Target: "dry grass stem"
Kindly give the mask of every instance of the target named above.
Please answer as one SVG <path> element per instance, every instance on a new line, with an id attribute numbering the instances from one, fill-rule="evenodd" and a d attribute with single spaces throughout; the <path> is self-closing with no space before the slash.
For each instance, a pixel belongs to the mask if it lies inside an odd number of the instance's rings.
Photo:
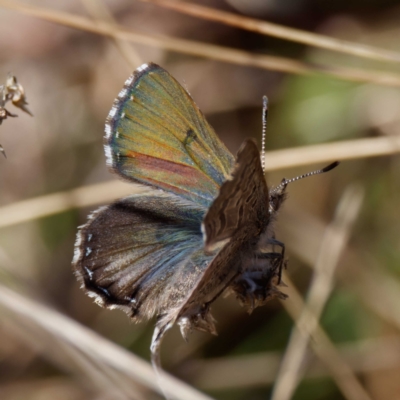
<path id="1" fill-rule="evenodd" d="M 191 369 L 195 371 L 194 384 L 198 387 L 210 390 L 222 390 L 271 385 L 274 381 L 275 376 L 278 369 L 282 354 L 279 352 L 267 352 L 269 353 L 255 354 L 233 357 L 223 357 L 211 359 L 193 360 L 189 363 Z"/>
<path id="2" fill-rule="evenodd" d="M 80 0 L 86 9 L 92 16 L 96 20 L 103 21 L 107 22 L 116 26 L 116 22 L 106 6 L 102 1 L 96 0 Z M 139 55 L 135 50 L 131 44 L 126 41 L 114 38 L 114 42 L 117 48 L 131 69 L 135 69 L 138 65 L 142 65 L 143 61 Z"/>
<path id="3" fill-rule="evenodd" d="M 139 393 L 138 384 L 134 389 L 134 382 L 120 373 L 117 383 L 109 372 L 111 368 L 95 355 L 84 353 L 60 336 L 54 334 L 45 327 L 25 318 L 19 313 L 15 313 L 3 307 L 0 299 L 0 309 L 5 312 L 3 320 L 5 329 L 25 345 L 33 349 L 35 353 L 47 359 L 51 364 L 56 365 L 60 370 L 72 375 L 85 386 L 89 386 L 97 392 L 119 400 L 144 400 L 143 398 L 135 394 Z M 127 390 L 128 383 L 131 390 Z M 122 380 L 124 380 L 124 384 L 120 385 Z"/>
<path id="4" fill-rule="evenodd" d="M 285 272 L 283 278 L 288 287 L 286 291 L 289 297 L 286 301 L 282 301 L 282 304 L 293 320 L 297 321 L 304 312 L 308 313 L 307 318 L 315 328 L 312 332 L 306 324 L 297 324 L 296 328 L 300 331 L 302 335 L 308 338 L 312 338 L 310 344 L 316 354 L 327 367 L 333 379 L 342 393 L 347 399 L 362 400 L 371 400 L 371 398 L 360 383 L 348 363 L 346 363 L 339 353 L 335 346 L 324 331 L 320 326 L 317 319 L 313 315 L 305 306 L 304 300 L 296 289 L 294 284 Z"/>
<path id="5" fill-rule="evenodd" d="M 400 313 L 398 312 L 400 301 L 400 286 L 395 276 L 392 276 L 387 273 L 382 273 L 382 268 L 377 268 L 374 270 L 362 268 L 362 264 L 358 263 L 356 269 L 357 279 L 352 287 L 353 291 L 358 294 L 363 301 L 367 306 L 384 320 L 395 326 L 397 330 L 400 330 Z"/>
<path id="6" fill-rule="evenodd" d="M 373 271 L 365 266 L 365 262 L 357 251 L 351 248 L 346 251 L 346 258 L 343 262 L 343 266 L 338 271 L 338 277 L 343 285 L 348 286 L 352 292 L 356 293 L 363 304 L 383 320 L 400 330 L 400 314 L 392 311 L 397 309 L 400 302 L 400 287 L 395 278 L 377 268 Z M 311 267 L 315 267 L 319 249 L 315 246 L 320 240 L 326 228 L 323 222 L 318 219 L 314 216 L 308 215 L 304 212 L 291 212 L 288 210 L 280 216 L 280 227 L 285 236 L 292 252 Z M 309 228 L 305 231 L 304 226 Z"/>
<path id="7" fill-rule="evenodd" d="M 0 227 L 4 227 L 20 223 L 66 211 L 73 208 L 78 208 L 111 201 L 128 194 L 139 190 L 137 186 L 128 185 L 116 180 L 103 183 L 87 186 L 69 191 L 55 193 L 17 202 L 0 208 Z"/>
<path id="8" fill-rule="evenodd" d="M 0 305 L 2 309 L 18 318 L 24 323 L 30 323 L 38 328 L 42 329 L 50 335 L 63 341 L 72 347 L 78 349 L 90 359 L 96 359 L 102 364 L 106 364 L 114 370 L 126 375 L 131 379 L 160 393 L 151 365 L 129 352 L 58 312 L 23 296 L 0 284 Z M 210 400 L 211 398 L 197 391 L 186 384 L 163 372 L 163 382 L 167 392 L 173 394 L 174 399 L 189 400 Z"/>
<path id="9" fill-rule="evenodd" d="M 309 338 L 301 333 L 297 327 L 303 325 L 312 333 L 315 329 L 334 285 L 333 283 L 334 273 L 349 237 L 351 229 L 362 203 L 362 192 L 360 188 L 352 186 L 347 189 L 338 205 L 334 219 L 327 228 L 323 237 L 312 280 L 307 295 L 307 303 L 302 313 L 296 321 L 296 326 L 292 333 L 277 377 L 272 396 L 272 400 L 290 400 L 301 378 L 301 365 L 308 346 Z"/>
<path id="10" fill-rule="evenodd" d="M 320 163 L 336 160 L 344 161 L 362 158 L 396 154 L 400 153 L 400 135 L 393 137 L 384 137 L 347 140 L 329 143 L 319 144 L 294 148 L 273 151 L 266 153 L 266 170 L 275 170 Z"/>
<path id="11" fill-rule="evenodd" d="M 208 390 L 228 390 L 251 387 L 256 387 L 273 384 L 279 367 L 281 355 L 278 351 L 239 356 L 234 356 L 199 360 L 195 360 L 190 363 L 190 368 L 195 371 L 195 386 Z M 400 367 L 400 360 L 397 356 L 400 350 L 400 336 L 395 336 L 384 337 L 369 339 L 338 345 L 337 347 L 341 357 L 351 368 L 356 373 L 366 373 L 379 370 L 388 370 Z M 310 379 L 330 377 L 329 371 L 321 360 L 312 357 L 308 349 L 306 358 L 308 359 L 304 379 Z"/>
<path id="12" fill-rule="evenodd" d="M 287 27 L 280 25 L 224 11 L 186 2 L 173 0 L 140 0 L 140 1 L 154 4 L 181 12 L 195 17 L 218 22 L 246 30 L 290 41 L 328 50 L 330 50 L 355 56 L 374 60 L 400 63 L 400 54 L 396 52 L 333 38 L 327 36 Z"/>
<path id="13" fill-rule="evenodd" d="M 400 87 L 400 76 L 379 71 L 367 71 L 358 69 L 321 66 L 317 66 L 281 57 L 262 55 L 220 46 L 169 37 L 144 34 L 122 28 L 118 28 L 113 24 L 102 21 L 95 22 L 85 17 L 38 7 L 13 1 L 0 0 L 0 6 L 73 28 L 78 29 L 140 44 L 200 57 L 204 57 L 220 61 L 287 73 L 306 75 L 318 74 L 349 81 L 363 83 L 371 83 L 388 86 Z"/>
<path id="14" fill-rule="evenodd" d="M 17 202 L 0 208 L 0 228 L 10 226 L 63 212 L 73 208 L 91 206 L 112 201 L 120 197 L 146 190 L 134 185 L 127 185 L 118 181 L 110 181 L 102 183 L 83 187 L 69 191 L 55 193 Z M 305 165 L 328 162 L 337 159 L 342 160 L 395 154 L 400 152 L 400 137 L 361 139 L 324 144 L 274 151 L 266 153 L 266 170 L 269 171 Z"/>

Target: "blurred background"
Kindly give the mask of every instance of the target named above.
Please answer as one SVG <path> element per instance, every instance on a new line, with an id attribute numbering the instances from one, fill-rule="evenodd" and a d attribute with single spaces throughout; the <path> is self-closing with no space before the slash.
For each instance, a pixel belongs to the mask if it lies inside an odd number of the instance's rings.
<path id="1" fill-rule="evenodd" d="M 100 309 L 80 288 L 70 269 L 76 232 L 92 210 L 134 190 L 118 180 L 106 169 L 103 145 L 104 122 L 113 101 L 132 71 L 146 61 L 158 63 L 185 85 L 221 139 L 234 154 L 245 137 L 261 141 L 262 96 L 266 93 L 270 100 L 266 148 L 272 152 L 267 177 L 270 187 L 288 178 L 323 166 L 341 156 L 329 146 L 341 141 L 353 144 L 340 167 L 328 174 L 292 184 L 277 225 L 277 238 L 286 244 L 289 259 L 285 292 L 291 297 L 284 302 L 272 301 L 248 315 L 232 296 L 219 299 L 213 306 L 219 337 L 195 332 L 186 344 L 175 327 L 166 337 L 162 349 L 162 364 L 167 371 L 215 399 L 260 400 L 400 399 L 400 173 L 399 142 L 400 122 L 399 57 L 396 62 L 335 52 L 241 29 L 226 23 L 197 18 L 155 4 L 126 0 L 96 0 L 9 2 L 0 0 L 0 85 L 11 72 L 23 86 L 33 117 L 7 103 L 6 108 L 19 117 L 6 119 L 0 127 L 0 142 L 8 157 L 0 156 L 0 399 L 160 399 L 160 395 L 134 376 L 136 370 L 123 367 L 122 358 L 114 357 L 112 362 L 104 355 L 113 342 L 147 361 L 154 321 L 134 325 L 123 312 Z M 245 16 L 360 44 L 360 52 L 365 45 L 400 53 L 400 6 L 396 0 L 356 0 L 325 2 L 310 0 L 209 0 L 196 3 L 239 16 Z M 290 148 L 297 154 L 315 144 L 326 144 L 316 157 L 293 163 L 283 152 L 279 169 L 271 162 L 274 151 Z M 135 43 L 123 42 L 95 32 L 106 24 L 138 33 Z M 366 139 L 381 139 L 387 142 L 387 155 L 366 157 L 357 153 Z M 238 49 L 249 56 L 245 62 L 233 56 L 222 62 L 223 49 Z M 270 61 L 256 68 L 254 53 L 277 57 L 281 64 Z M 185 39 L 192 52 L 182 50 L 168 39 Z M 300 311 L 307 300 L 319 323 Z M 81 29 L 71 27 L 71 16 L 83 17 Z M 45 21 L 46 11 L 58 12 L 58 22 Z M 83 325 L 107 340 L 103 342 L 87 330 L 74 330 Z M 209 55 L 203 54 L 192 42 L 202 43 Z M 97 344 L 85 352 L 85 343 Z M 295 325 L 293 319 L 309 323 Z M 307 332 L 314 336 L 307 341 Z"/>

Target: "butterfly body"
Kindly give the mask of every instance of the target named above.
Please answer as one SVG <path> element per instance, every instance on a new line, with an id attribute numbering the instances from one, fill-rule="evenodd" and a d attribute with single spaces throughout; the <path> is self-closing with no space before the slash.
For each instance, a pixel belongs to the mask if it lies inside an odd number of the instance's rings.
<path id="1" fill-rule="evenodd" d="M 209 306 L 224 292 L 233 292 L 239 300 L 251 310 L 273 297 L 286 297 L 277 289 L 284 260 L 283 251 L 274 251 L 278 242 L 274 239 L 273 221 L 284 198 L 286 185 L 275 191 L 272 198 L 265 181 L 258 148 L 252 140 L 245 141 L 235 159 L 218 138 L 186 90 L 165 70 L 154 64 L 145 64 L 128 79 L 114 104 L 106 121 L 105 150 L 108 163 L 113 172 L 136 185 L 142 192 L 117 201 L 92 213 L 89 220 L 78 232 L 73 263 L 75 274 L 89 295 L 104 307 L 122 309 L 135 320 L 157 316 L 157 320 L 152 349 L 156 352 L 164 332 L 175 323 L 179 324 L 184 338 L 193 329 L 217 333 Z"/>

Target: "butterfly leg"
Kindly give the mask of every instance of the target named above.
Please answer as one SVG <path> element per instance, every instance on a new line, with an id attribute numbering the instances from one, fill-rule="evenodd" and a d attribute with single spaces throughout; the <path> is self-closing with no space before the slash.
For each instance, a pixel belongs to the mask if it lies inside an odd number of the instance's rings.
<path id="1" fill-rule="evenodd" d="M 286 267 L 285 254 L 285 245 L 284 243 L 279 241 L 274 238 L 270 238 L 272 239 L 269 239 L 269 244 L 275 245 L 280 247 L 281 249 L 279 266 L 278 273 L 278 285 L 281 284 L 282 276 L 282 271 L 283 267 Z"/>
<path id="2" fill-rule="evenodd" d="M 278 286 L 281 282 L 281 275 L 282 265 L 284 265 L 284 250 L 282 254 L 282 252 L 275 252 L 271 251 L 273 252 L 264 252 L 256 253 L 256 257 L 259 259 L 265 260 L 269 260 L 270 264 L 270 268 L 274 271 L 278 271 Z"/>
<path id="3" fill-rule="evenodd" d="M 256 254 L 257 258 L 270 260 L 270 268 L 276 273 L 273 275 L 278 277 L 277 285 L 286 286 L 282 280 L 282 269 L 287 267 L 287 261 L 284 257 L 285 253 L 284 245 L 282 242 L 283 248 L 282 252 L 264 252 L 258 253 Z"/>
<path id="4" fill-rule="evenodd" d="M 218 335 L 217 334 L 215 323 L 216 322 L 211 313 L 210 309 L 211 302 L 206 303 L 200 307 L 196 307 L 192 310 L 186 311 L 184 315 L 179 318 L 178 323 L 182 335 L 185 340 L 188 341 L 188 337 L 194 328 L 195 329 L 201 331 L 210 333 L 214 335 Z"/>
<path id="5" fill-rule="evenodd" d="M 243 271 L 232 284 L 231 288 L 235 293 L 242 305 L 248 306 L 249 312 L 258 306 L 265 304 L 267 300 L 276 297 L 283 299 L 287 297 L 277 289 L 276 285 L 277 277 L 279 278 L 280 269 L 283 264 L 282 256 L 282 252 L 254 252 L 252 256 L 243 263 Z"/>

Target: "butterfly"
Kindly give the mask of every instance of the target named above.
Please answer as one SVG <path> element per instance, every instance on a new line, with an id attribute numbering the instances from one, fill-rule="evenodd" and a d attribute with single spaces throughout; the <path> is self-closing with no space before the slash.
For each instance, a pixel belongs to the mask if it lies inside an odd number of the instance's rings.
<path id="1" fill-rule="evenodd" d="M 139 67 L 128 80 L 114 102 L 105 124 L 105 152 L 109 168 L 123 179 L 135 184 L 139 192 L 95 211 L 78 231 L 73 262 L 74 273 L 87 293 L 102 307 L 122 309 L 135 321 L 157 317 L 151 348 L 153 362 L 158 363 L 160 343 L 166 331 L 177 322 L 184 338 L 194 329 L 216 334 L 215 322 L 210 311 L 211 304 L 223 293 L 232 293 L 250 310 L 275 297 L 282 298 L 286 297 L 279 289 L 282 269 L 285 265 L 284 244 L 275 239 L 273 227 L 276 215 L 286 197 L 286 185 L 292 181 L 285 179 L 275 188 L 269 189 L 266 182 L 258 148 L 253 140 L 245 140 L 235 158 L 218 138 L 189 94 L 167 71 L 150 62 Z M 327 167 L 294 179 L 328 171 L 336 166 L 337 161 Z"/>

